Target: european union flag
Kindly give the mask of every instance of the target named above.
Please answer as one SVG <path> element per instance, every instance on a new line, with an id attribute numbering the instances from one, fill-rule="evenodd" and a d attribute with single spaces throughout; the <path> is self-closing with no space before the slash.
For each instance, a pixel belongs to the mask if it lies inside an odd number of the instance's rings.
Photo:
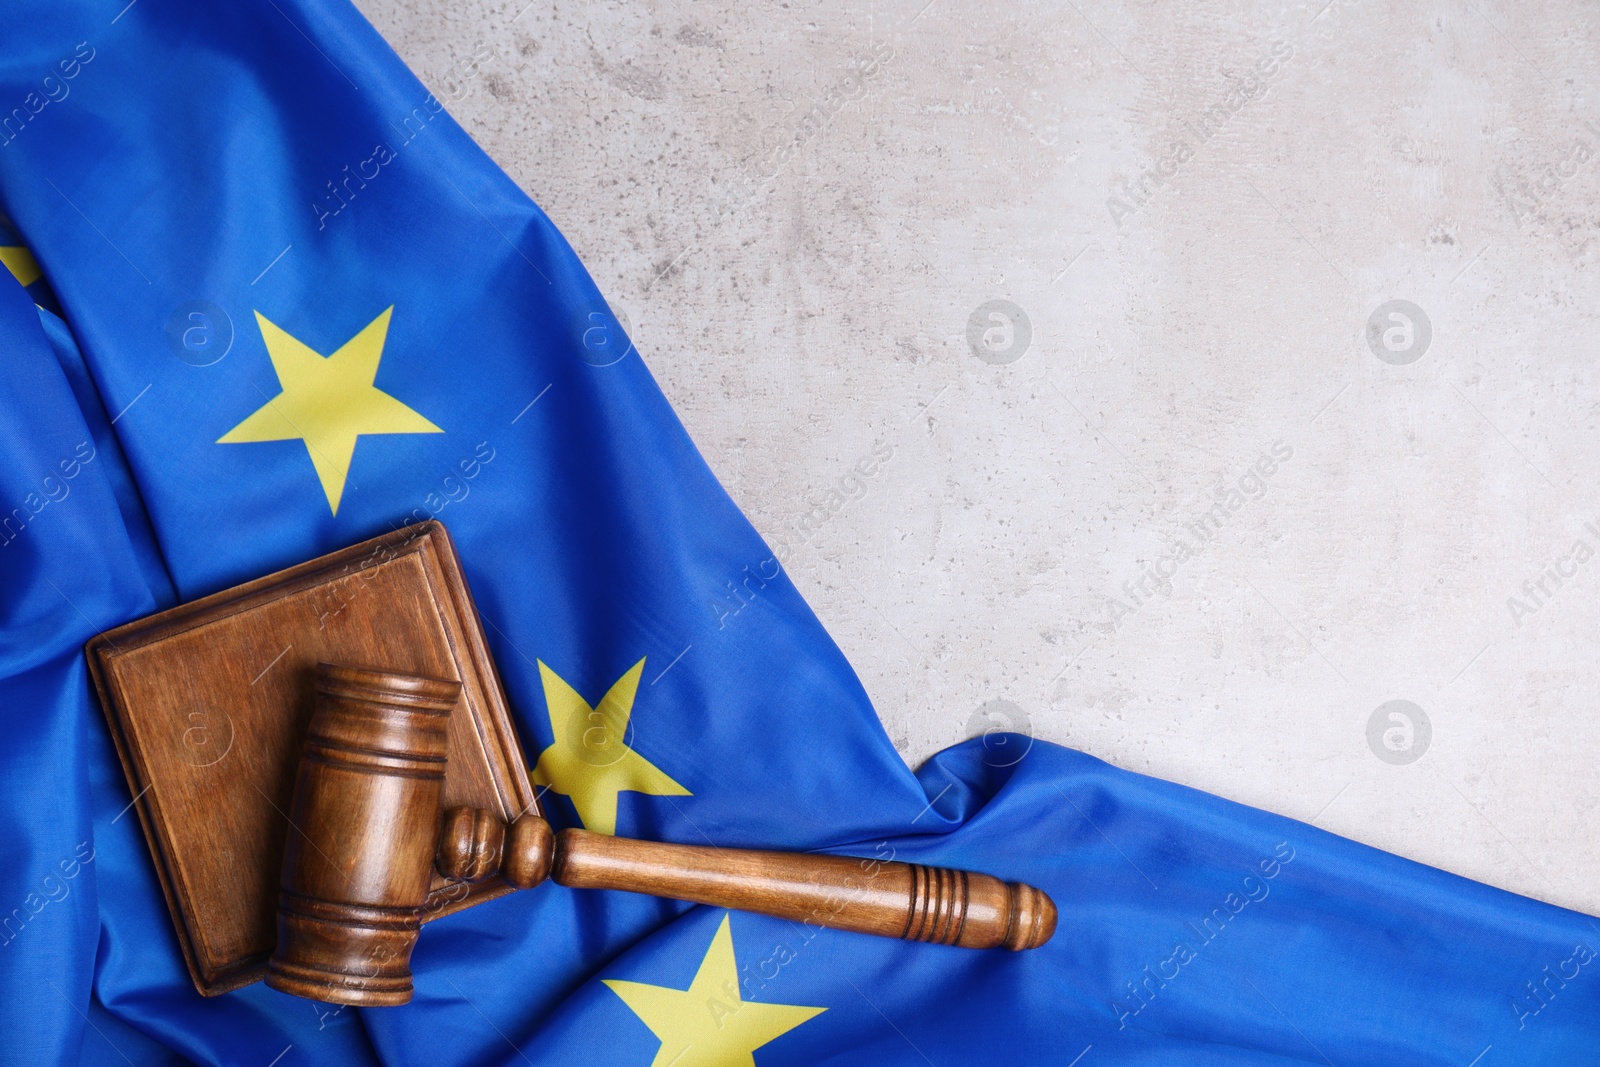
<path id="1" fill-rule="evenodd" d="M 0 1059 L 21 1064 L 724 1064 L 1425 1065 L 1577 1064 L 1600 1051 L 1600 923 L 1040 742 L 1018 759 L 972 741 L 909 773 L 889 743 L 851 669 L 696 452 L 607 303 L 549 219 L 477 148 L 348 3 L 305 0 L 22 2 L 9 6 L 0 58 L 0 206 L 10 221 L 0 235 L 0 703 L 7 725 L 0 753 Z M 1062 910 L 1056 939 L 1031 953 L 977 952 L 872 938 L 645 898 L 544 886 L 431 923 L 416 950 L 416 1000 L 404 1008 L 340 1010 L 254 986 L 205 1000 L 190 985 L 121 773 L 86 679 L 82 644 L 106 628 L 427 517 L 451 528 L 548 807 L 558 823 L 663 840 L 827 850 L 988 871 L 1045 888 Z M 618 728 L 617 759 L 585 760 L 572 724 L 596 713 Z M 707 592 L 732 588 L 739 613 L 707 611 Z"/>

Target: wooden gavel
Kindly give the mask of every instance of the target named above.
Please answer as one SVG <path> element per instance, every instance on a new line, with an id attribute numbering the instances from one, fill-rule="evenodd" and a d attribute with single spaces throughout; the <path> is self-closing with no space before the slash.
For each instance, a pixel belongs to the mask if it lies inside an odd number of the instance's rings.
<path id="1" fill-rule="evenodd" d="M 1033 949 L 1049 940 L 1057 923 L 1056 907 L 1047 895 L 1033 887 L 977 873 L 898 862 L 834 856 L 685 846 L 618 838 L 577 829 L 556 832 L 539 815 L 523 814 L 508 825 L 483 809 L 455 808 L 440 814 L 449 718 L 461 688 L 457 681 L 322 663 L 317 670 L 314 709 L 293 796 L 282 875 L 276 950 L 269 961 L 266 983 L 279 991 L 322 1001 L 369 1006 L 404 1005 L 412 996 L 410 961 L 434 869 L 456 882 L 473 882 L 498 874 L 514 888 L 530 888 L 549 878 L 564 886 L 639 892 L 852 931 L 969 948 Z"/>

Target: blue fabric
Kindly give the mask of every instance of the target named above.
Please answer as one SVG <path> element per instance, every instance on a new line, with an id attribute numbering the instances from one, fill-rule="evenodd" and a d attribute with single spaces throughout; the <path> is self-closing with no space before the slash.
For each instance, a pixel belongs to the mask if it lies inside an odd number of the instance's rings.
<path id="1" fill-rule="evenodd" d="M 958 745 L 912 775 L 894 753 L 851 669 L 700 458 L 580 263 L 552 224 L 464 134 L 352 7 L 335 0 L 147 0 L 132 6 L 26 0 L 9 6 L 0 54 L 0 206 L 36 254 L 56 299 L 0 278 L 0 893 L 0 1061 L 10 1063 L 651 1064 L 663 1043 L 607 980 L 686 990 L 727 922 L 745 1002 L 825 1008 L 754 1051 L 758 1064 L 957 1063 L 1457 1065 L 1579 1063 L 1600 1051 L 1600 923 L 1461 879 L 1268 815 L 1044 744 Z M 192 988 L 80 655 L 95 632 L 434 514 L 456 539 L 530 758 L 553 743 L 540 661 L 592 703 L 644 658 L 629 744 L 688 795 L 621 794 L 618 833 L 692 843 L 822 849 L 985 870 L 1045 888 L 1062 908 L 1059 934 L 1034 953 L 974 952 L 881 940 L 644 898 L 543 886 L 429 924 L 415 953 L 416 1000 L 403 1008 L 340 1011 L 255 986 L 207 1000 Z M 303 441 L 218 444 L 280 388 L 262 319 L 327 357 L 392 307 L 375 385 L 443 431 L 362 436 L 334 508 Z M 575 805 L 557 790 L 544 798 L 558 824 L 578 823 Z"/>

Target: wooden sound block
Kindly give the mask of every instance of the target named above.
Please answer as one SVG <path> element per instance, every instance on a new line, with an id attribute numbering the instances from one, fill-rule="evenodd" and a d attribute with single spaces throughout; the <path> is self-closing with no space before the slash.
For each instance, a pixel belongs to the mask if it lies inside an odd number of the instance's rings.
<path id="1" fill-rule="evenodd" d="M 460 680 L 463 694 L 450 714 L 443 805 L 488 809 L 508 821 L 539 811 L 524 757 L 453 546 L 442 524 L 428 521 L 109 631 L 88 644 L 88 661 L 193 981 L 203 996 L 220 994 L 261 979 L 276 942 L 275 917 L 292 794 L 313 703 L 313 678 L 319 661 Z M 434 874 L 424 911 L 425 922 L 511 891 L 500 877 L 471 885 Z"/>

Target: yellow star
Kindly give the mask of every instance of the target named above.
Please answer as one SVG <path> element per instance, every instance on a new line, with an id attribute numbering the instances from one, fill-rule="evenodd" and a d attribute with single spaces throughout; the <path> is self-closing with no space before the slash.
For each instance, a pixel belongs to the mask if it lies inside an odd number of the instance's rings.
<path id="1" fill-rule="evenodd" d="M 41 273 L 39 266 L 28 249 L 20 246 L 0 247 L 0 263 L 25 287 L 30 285 L 40 277 Z"/>
<path id="2" fill-rule="evenodd" d="M 629 747 L 626 740 L 639 681 L 645 661 L 641 659 L 613 685 L 597 705 L 593 707 L 542 661 L 538 663 L 555 743 L 543 751 L 532 774 L 534 782 L 570 797 L 585 828 L 612 836 L 615 832 L 618 794 L 625 790 L 661 796 L 687 796 L 692 794 Z"/>
<path id="3" fill-rule="evenodd" d="M 742 1000 L 729 919 L 726 914 L 688 990 L 617 980 L 603 980 L 663 1042 L 650 1067 L 754 1067 L 753 1051 L 826 1010 L 822 1008 L 751 1002 Z"/>
<path id="4" fill-rule="evenodd" d="M 438 433 L 443 431 L 427 419 L 374 385 L 393 307 L 389 307 L 330 356 L 322 356 L 256 312 L 256 318 L 282 391 L 219 439 L 217 443 L 267 442 L 300 439 L 308 451 L 333 514 L 337 513 L 359 435 L 370 434 Z"/>

